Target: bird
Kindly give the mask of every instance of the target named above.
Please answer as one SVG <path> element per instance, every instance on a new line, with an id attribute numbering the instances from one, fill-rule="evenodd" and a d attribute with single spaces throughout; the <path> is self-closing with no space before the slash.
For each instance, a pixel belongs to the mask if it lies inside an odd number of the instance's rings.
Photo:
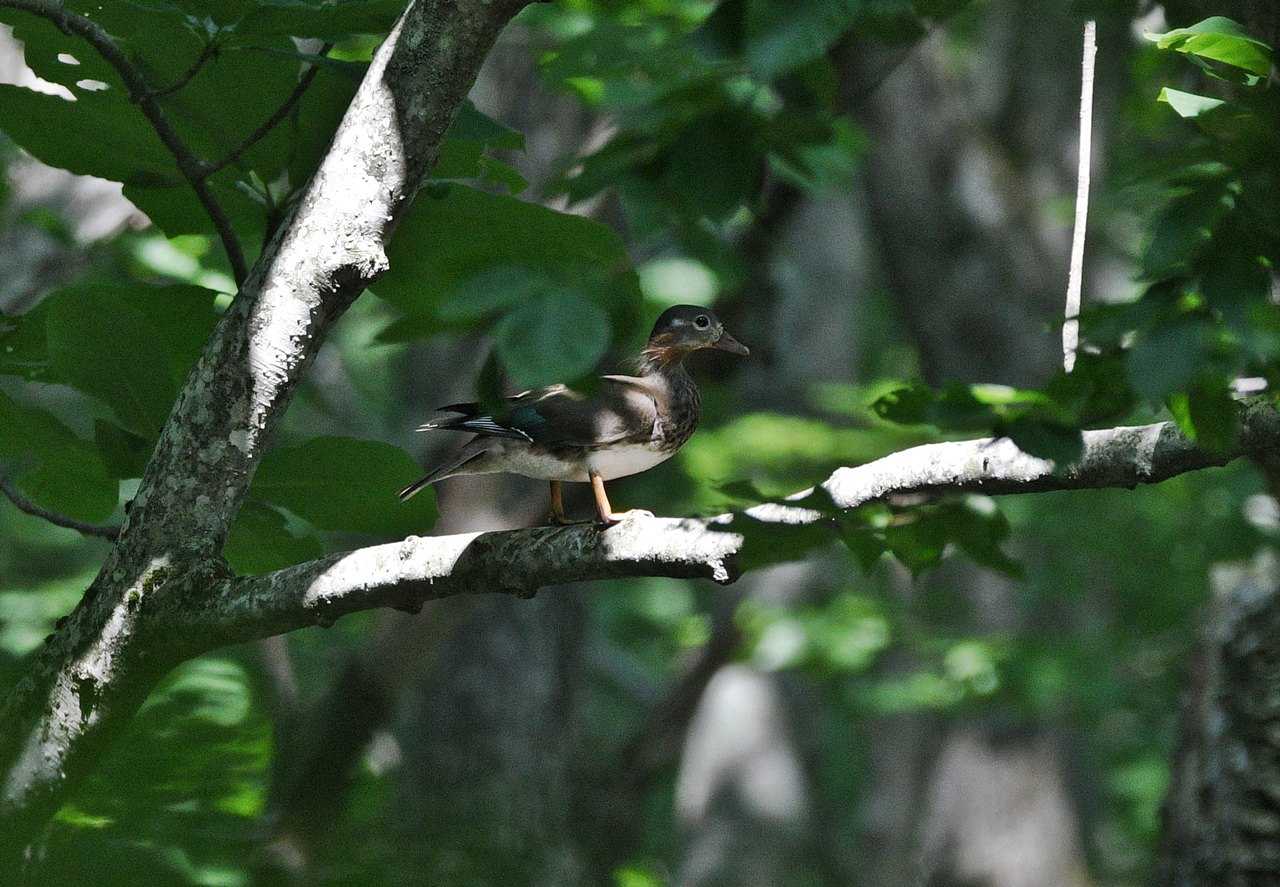
<path id="1" fill-rule="evenodd" d="M 563 511 L 562 482 L 590 482 L 599 523 L 607 527 L 621 522 L 628 514 L 613 512 L 604 482 L 646 471 L 670 458 L 690 439 L 699 421 L 701 400 L 698 389 L 683 362 L 694 351 L 713 349 L 747 357 L 749 349 L 730 335 L 714 312 L 704 307 L 677 304 L 661 313 L 635 363 L 635 375 L 603 375 L 591 392 L 574 390 L 563 384 L 528 390 L 506 398 L 501 410 L 487 411 L 480 403 L 459 403 L 439 407 L 436 412 L 457 414 L 425 423 L 416 431 L 462 431 L 476 434 L 454 457 L 399 492 L 401 502 L 429 486 L 451 477 L 507 472 L 550 482 L 551 519 L 558 524 L 572 523 Z"/>

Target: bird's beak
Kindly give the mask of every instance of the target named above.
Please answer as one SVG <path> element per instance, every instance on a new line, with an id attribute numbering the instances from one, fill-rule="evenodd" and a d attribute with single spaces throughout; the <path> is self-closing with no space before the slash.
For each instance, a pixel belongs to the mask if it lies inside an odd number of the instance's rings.
<path id="1" fill-rule="evenodd" d="M 748 348 L 737 340 L 727 332 L 722 332 L 712 347 L 719 350 L 742 356 L 748 356 L 750 352 Z"/>

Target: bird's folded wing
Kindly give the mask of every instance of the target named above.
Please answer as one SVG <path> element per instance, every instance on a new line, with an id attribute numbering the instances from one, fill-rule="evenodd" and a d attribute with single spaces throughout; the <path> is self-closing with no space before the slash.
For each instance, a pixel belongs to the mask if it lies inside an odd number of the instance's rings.
<path id="1" fill-rule="evenodd" d="M 498 415 L 483 414 L 479 404 L 455 404 L 441 409 L 463 414 L 457 418 L 428 423 L 421 430 L 442 428 L 471 431 L 481 435 L 519 439 L 546 446 L 599 446 L 631 441 L 647 441 L 652 435 L 657 418 L 657 408 L 654 397 L 643 379 L 621 376 L 610 376 L 602 378 L 596 391 L 589 395 L 574 391 L 562 385 L 525 392 L 509 399 L 509 407 Z"/>

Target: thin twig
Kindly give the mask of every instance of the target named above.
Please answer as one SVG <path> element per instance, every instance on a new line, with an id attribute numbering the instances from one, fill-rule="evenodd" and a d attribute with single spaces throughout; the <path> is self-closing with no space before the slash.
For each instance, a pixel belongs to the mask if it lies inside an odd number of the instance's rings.
<path id="1" fill-rule="evenodd" d="M 153 99 L 165 97 L 183 89 L 204 66 L 214 53 L 217 45 L 212 41 L 208 41 L 204 46 L 196 60 L 186 72 L 168 87 L 152 91 L 150 95 Z"/>
<path id="2" fill-rule="evenodd" d="M 125 85 L 131 101 L 137 103 L 161 140 L 173 155 L 180 170 L 196 194 L 218 233 L 228 257 L 236 284 L 242 284 L 247 276 L 247 267 L 243 253 L 226 213 L 211 192 L 202 173 L 206 164 L 193 153 L 169 122 L 141 73 L 129 60 L 111 36 L 95 22 L 83 16 L 69 12 L 55 0 L 0 0 L 0 6 L 28 12 L 51 21 L 66 33 L 84 38 L 117 71 Z"/>
<path id="3" fill-rule="evenodd" d="M 1071 372 L 1074 366 L 1079 340 L 1079 317 L 1081 297 L 1084 247 L 1087 222 L 1091 155 L 1091 141 L 1094 65 L 1096 50 L 1096 21 L 1086 21 L 1084 30 L 1083 47 L 1077 192 L 1076 199 L 1075 216 L 1063 331 L 1063 363 L 1066 372 Z"/>
<path id="4" fill-rule="evenodd" d="M 301 77 L 297 85 L 281 106 L 265 121 L 221 160 L 205 166 L 201 174 L 201 179 L 206 179 L 232 163 L 237 162 L 243 154 L 264 137 L 291 112 L 310 86 L 320 68 L 320 62 L 313 62 Z M 325 43 L 317 54 L 323 58 L 332 48 L 333 43 Z"/>
<path id="5" fill-rule="evenodd" d="M 120 527 L 111 525 L 99 525 L 80 521 L 43 508 L 24 496 L 8 477 L 0 477 L 0 490 L 20 511 L 58 526 L 78 531 L 84 535 L 114 540 L 120 532 Z"/>

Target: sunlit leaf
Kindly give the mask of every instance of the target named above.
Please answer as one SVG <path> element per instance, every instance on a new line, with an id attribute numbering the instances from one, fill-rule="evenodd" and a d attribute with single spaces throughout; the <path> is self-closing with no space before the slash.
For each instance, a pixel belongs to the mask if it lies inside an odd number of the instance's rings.
<path id="1" fill-rule="evenodd" d="M 1146 34 L 1147 39 L 1154 41 L 1159 48 L 1172 50 L 1210 60 L 1244 70 L 1260 77 L 1269 74 L 1271 66 L 1271 50 L 1265 43 L 1251 36 L 1236 21 L 1216 15 L 1192 26 L 1173 30 L 1163 34 Z"/>
<path id="2" fill-rule="evenodd" d="M 1167 104 L 1183 118 L 1195 118 L 1206 112 L 1222 107 L 1226 104 L 1223 100 L 1211 97 L 1185 92 L 1168 87 L 1163 87 L 1156 100 Z"/>

